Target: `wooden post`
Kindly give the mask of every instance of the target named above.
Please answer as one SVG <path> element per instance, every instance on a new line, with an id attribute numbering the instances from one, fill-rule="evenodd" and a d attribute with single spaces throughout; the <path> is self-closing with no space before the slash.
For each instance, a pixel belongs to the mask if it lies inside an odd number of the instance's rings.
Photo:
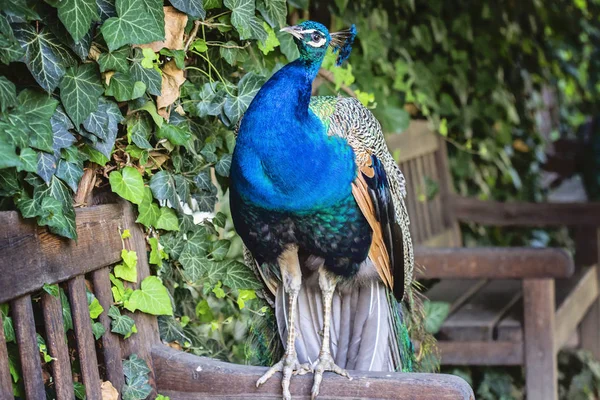
<path id="1" fill-rule="evenodd" d="M 525 359 L 527 400 L 557 400 L 558 383 L 557 364 L 554 334 L 555 330 L 555 293 L 554 280 L 547 278 L 542 279 L 523 279 L 524 311 Z"/>
<path id="2" fill-rule="evenodd" d="M 580 326 L 580 335 L 581 347 L 586 350 L 590 351 L 597 360 L 600 360 L 600 295 L 592 305 L 583 320 Z M 599 245 L 600 243 L 600 229 L 597 230 L 597 238 Z M 598 278 L 600 285 L 600 268 L 599 267 Z M 600 255 L 598 259 L 600 260 Z"/>

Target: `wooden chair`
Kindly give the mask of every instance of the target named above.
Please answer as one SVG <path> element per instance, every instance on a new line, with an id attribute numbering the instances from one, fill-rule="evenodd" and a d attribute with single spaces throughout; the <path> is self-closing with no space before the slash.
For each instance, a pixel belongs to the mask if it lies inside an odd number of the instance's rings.
<path id="1" fill-rule="evenodd" d="M 583 203 L 547 204 L 490 202 L 461 197 L 453 193 L 445 141 L 429 129 L 426 122 L 416 121 L 402 134 L 388 136 L 388 145 L 392 151 L 399 150 L 399 164 L 407 179 L 409 196 L 407 204 L 411 220 L 411 231 L 416 245 L 415 256 L 417 264 L 422 266 L 421 278 L 441 278 L 440 282 L 434 285 L 425 295 L 431 300 L 449 302 L 450 312 L 438 335 L 443 365 L 525 365 L 528 400 L 551 400 L 557 398 L 557 368 L 556 353 L 573 335 L 581 322 L 580 344 L 600 358 L 600 308 L 597 265 L 574 268 L 572 258 L 561 249 L 505 248 L 462 248 L 459 221 L 498 226 L 600 226 L 600 205 Z M 428 200 L 425 189 L 428 179 L 439 184 L 439 192 Z"/>
<path id="2" fill-rule="evenodd" d="M 36 331 L 45 337 L 50 355 L 55 358 L 49 365 L 56 396 L 59 400 L 74 399 L 71 361 L 79 361 L 82 379 L 88 400 L 101 400 L 101 381 L 109 381 L 121 392 L 124 381 L 122 360 L 135 353 L 151 367 L 150 382 L 153 389 L 152 399 L 158 393 L 177 399 L 281 399 L 281 388 L 277 376 L 259 389 L 255 387 L 256 380 L 265 372 L 265 368 L 230 364 L 181 352 L 160 342 L 156 318 L 146 314 L 128 314 L 135 319 L 138 332 L 127 339 L 110 332 L 110 320 L 106 313 L 113 302 L 109 277 L 110 265 L 119 261 L 123 246 L 119 229 L 130 229 L 131 237 L 125 240 L 125 247 L 138 253 L 138 285 L 149 273 L 144 236 L 136 224 L 132 208 L 126 204 L 113 204 L 77 209 L 78 242 L 62 239 L 29 222 L 24 222 L 16 212 L 0 212 L 0 303 L 10 302 L 10 314 L 14 321 L 26 398 L 34 400 L 46 399 L 40 356 L 36 340 Z M 472 389 L 459 377 L 439 374 L 372 373 L 352 372 L 353 381 L 329 374 L 321 387 L 320 399 L 474 399 Z M 66 288 L 71 305 L 75 340 L 72 347 L 65 339 L 60 299 L 45 292 L 41 292 L 41 305 L 32 304 L 32 295 L 39 294 L 43 284 L 59 283 Z M 3 331 L 0 327 L 0 400 L 13 399 L 6 344 Z M 107 331 L 100 340 L 94 341 L 86 296 L 86 287 L 93 291 L 105 311 L 98 317 Z M 291 390 L 295 399 L 309 398 L 312 384 L 312 375 L 294 377 Z"/>

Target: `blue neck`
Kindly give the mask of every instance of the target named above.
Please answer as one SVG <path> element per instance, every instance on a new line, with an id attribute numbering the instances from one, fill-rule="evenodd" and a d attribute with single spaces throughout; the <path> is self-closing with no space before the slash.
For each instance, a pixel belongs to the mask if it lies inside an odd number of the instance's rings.
<path id="1" fill-rule="evenodd" d="M 329 137 L 323 124 L 309 108 L 312 83 L 322 62 L 311 62 L 301 58 L 284 67 L 271 77 L 256 95 L 245 114 L 241 123 L 232 162 L 231 174 L 232 190 L 253 203 L 268 209 L 296 212 L 307 211 L 331 205 L 349 195 L 355 175 L 354 153 L 346 141 L 337 137 Z"/>

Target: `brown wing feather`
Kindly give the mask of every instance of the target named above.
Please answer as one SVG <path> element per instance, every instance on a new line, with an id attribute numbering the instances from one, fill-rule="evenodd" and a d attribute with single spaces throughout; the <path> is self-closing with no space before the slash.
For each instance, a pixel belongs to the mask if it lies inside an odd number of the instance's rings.
<path id="1" fill-rule="evenodd" d="M 369 252 L 369 257 L 372 261 L 381 279 L 389 289 L 393 289 L 394 284 L 389 254 L 383 236 L 382 228 L 376 217 L 375 207 L 372 199 L 369 193 L 368 186 L 363 175 L 369 176 L 373 176 L 374 172 L 370 165 L 365 165 L 360 167 L 358 176 L 352 185 L 352 193 L 366 219 L 371 227 L 373 234 L 372 243 Z"/>

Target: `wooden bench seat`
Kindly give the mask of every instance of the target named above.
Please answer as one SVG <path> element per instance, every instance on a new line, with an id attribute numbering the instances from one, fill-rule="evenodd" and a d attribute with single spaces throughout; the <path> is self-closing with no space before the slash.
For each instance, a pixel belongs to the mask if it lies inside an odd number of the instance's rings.
<path id="1" fill-rule="evenodd" d="M 259 388 L 254 384 L 267 368 L 236 365 L 175 350 L 162 343 L 159 337 L 157 318 L 149 314 L 122 312 L 134 319 L 138 331 L 127 339 L 111 332 L 111 321 L 107 314 L 113 300 L 109 275 L 112 264 L 120 260 L 123 247 L 137 252 L 138 282 L 129 286 L 139 288 L 142 280 L 150 276 L 143 231 L 135 223 L 136 216 L 128 203 L 77 209 L 77 242 L 58 237 L 35 225 L 34 221 L 25 222 L 14 212 L 0 212 L 0 304 L 8 302 L 17 342 L 7 344 L 0 313 L 0 400 L 14 400 L 8 350 L 18 350 L 18 368 L 24 387 L 24 397 L 29 400 L 46 399 L 46 389 L 53 391 L 53 397 L 59 400 L 72 400 L 74 396 L 73 380 L 84 383 L 87 400 L 103 399 L 101 384 L 108 380 L 121 394 L 125 383 L 123 360 L 134 354 L 145 361 L 150 369 L 149 380 L 152 390 L 149 399 L 161 394 L 169 396 L 171 400 L 212 399 L 281 399 L 281 387 L 278 375 Z M 473 392 L 467 383 L 459 377 L 441 374 L 367 373 L 351 371 L 352 381 L 327 372 L 322 384 L 319 399 L 404 399 L 430 400 L 474 400 Z M 61 299 L 42 290 L 44 284 L 60 283 L 71 309 L 74 330 L 65 333 Z M 88 291 L 94 294 L 105 311 L 98 318 L 106 331 L 98 341 L 94 339 L 87 298 Z M 294 399 L 309 399 L 312 386 L 312 375 L 293 377 L 291 388 Z M 38 333 L 45 341 L 53 361 L 42 364 L 37 338 Z M 120 233 L 127 228 L 132 235 L 122 242 Z"/>
<path id="2" fill-rule="evenodd" d="M 556 227 L 565 226 L 576 228 L 576 232 L 590 232 L 600 227 L 600 203 L 546 203 L 494 202 L 459 196 L 454 193 L 445 140 L 430 129 L 427 121 L 413 121 L 406 132 L 388 137 L 388 144 L 407 180 L 407 206 L 411 221 L 411 232 L 416 245 L 415 254 L 417 278 L 440 279 L 425 295 L 434 301 L 443 301 L 450 304 L 450 314 L 438 333 L 442 365 L 525 365 L 527 398 L 531 400 L 556 400 L 558 391 L 558 379 L 556 353 L 573 339 L 600 359 L 600 319 L 599 272 L 596 267 L 583 267 L 597 261 L 597 257 L 590 257 L 586 248 L 578 248 L 577 258 L 586 262 L 576 266 L 571 256 L 560 249 L 462 247 L 460 223 L 502 226 Z M 588 248 L 590 234 L 585 237 Z"/>

